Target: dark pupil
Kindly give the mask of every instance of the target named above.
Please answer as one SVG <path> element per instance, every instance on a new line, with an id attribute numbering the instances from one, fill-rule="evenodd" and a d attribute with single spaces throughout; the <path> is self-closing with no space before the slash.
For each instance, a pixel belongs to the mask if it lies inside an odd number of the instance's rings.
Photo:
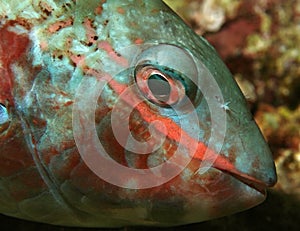
<path id="1" fill-rule="evenodd" d="M 148 80 L 148 84 L 149 88 L 154 96 L 156 97 L 156 99 L 162 102 L 164 102 L 168 101 L 170 95 L 171 89 L 171 88 L 168 82 L 165 78 L 158 74 L 154 74 L 150 76 Z"/>

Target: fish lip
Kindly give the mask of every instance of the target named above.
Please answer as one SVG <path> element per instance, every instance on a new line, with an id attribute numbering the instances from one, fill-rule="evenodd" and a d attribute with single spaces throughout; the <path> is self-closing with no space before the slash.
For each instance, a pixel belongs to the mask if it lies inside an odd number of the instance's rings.
<path id="1" fill-rule="evenodd" d="M 277 181 L 276 173 L 275 169 L 275 173 L 274 177 L 270 176 L 267 180 L 266 178 L 262 176 L 258 178 L 255 174 L 251 175 L 247 174 L 236 168 L 236 166 L 229 160 L 225 157 L 219 155 L 215 159 L 213 165 L 212 163 L 212 167 L 234 178 L 240 182 L 250 187 L 260 193 L 266 196 L 266 189 L 275 185 Z"/>
<path id="2" fill-rule="evenodd" d="M 266 196 L 266 189 L 271 186 L 274 184 L 272 183 L 268 184 L 264 182 L 259 180 L 256 178 L 251 176 L 244 173 L 238 172 L 237 173 L 224 170 L 221 170 L 222 172 L 231 176 L 239 181 L 244 184 L 248 186 L 257 191 L 263 195 Z"/>

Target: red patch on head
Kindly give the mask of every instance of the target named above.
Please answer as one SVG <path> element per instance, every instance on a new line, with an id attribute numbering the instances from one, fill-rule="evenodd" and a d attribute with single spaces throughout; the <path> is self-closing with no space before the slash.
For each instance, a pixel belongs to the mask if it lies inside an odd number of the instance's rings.
<path id="1" fill-rule="evenodd" d="M 121 14 L 125 14 L 125 10 L 121 7 L 118 7 L 117 10 L 117 12 Z"/>
<path id="2" fill-rule="evenodd" d="M 14 22 L 10 22 L 0 29 L 0 72 L 1 76 L 0 81 L 0 102 L 9 101 L 10 104 L 13 104 L 13 99 L 12 92 L 14 81 L 14 77 L 13 73 L 11 69 L 11 65 L 23 56 L 27 49 L 29 44 L 29 40 L 28 35 L 24 34 L 17 34 L 9 30 L 10 26 L 13 26 Z"/>
<path id="3" fill-rule="evenodd" d="M 144 40 L 142 38 L 138 38 L 133 42 L 137 45 L 140 45 L 144 43 Z"/>

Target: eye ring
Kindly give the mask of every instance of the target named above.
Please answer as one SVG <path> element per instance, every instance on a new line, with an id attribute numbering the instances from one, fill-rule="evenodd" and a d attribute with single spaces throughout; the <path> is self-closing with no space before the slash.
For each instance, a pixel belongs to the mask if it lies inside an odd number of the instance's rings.
<path id="1" fill-rule="evenodd" d="M 174 108 L 175 107 L 182 112 L 187 113 L 191 112 L 191 108 L 188 106 L 190 101 L 195 107 L 202 101 L 202 92 L 199 86 L 202 72 L 199 68 L 199 62 L 196 62 L 194 57 L 191 52 L 182 47 L 175 45 L 162 43 L 164 44 L 156 44 L 146 45 L 140 48 L 138 52 L 133 55 L 133 58 L 130 63 L 133 68 L 132 76 L 138 89 L 142 95 L 144 97 L 150 102 L 163 108 L 167 109 L 168 113 L 170 108 Z M 161 97 L 155 92 L 151 92 L 151 88 L 148 84 L 148 79 L 156 79 L 160 81 L 161 85 L 165 85 L 167 89 L 170 89 L 170 94 L 164 94 L 165 96 Z M 156 73 L 151 74 L 145 72 L 147 70 L 146 65 L 150 69 L 155 69 Z M 145 73 L 143 77 L 137 75 L 143 73 Z M 164 93 L 169 92 L 166 89 Z M 157 76 L 155 77 L 149 78 L 152 76 Z M 153 84 L 157 86 L 158 84 Z"/>
<path id="2" fill-rule="evenodd" d="M 135 70 L 135 80 L 139 89 L 144 96 L 146 98 L 153 103 L 163 107 L 169 107 L 174 105 L 178 103 L 185 97 L 186 93 L 184 85 L 178 80 L 171 77 L 154 66 L 149 64 L 143 64 L 137 66 Z"/>

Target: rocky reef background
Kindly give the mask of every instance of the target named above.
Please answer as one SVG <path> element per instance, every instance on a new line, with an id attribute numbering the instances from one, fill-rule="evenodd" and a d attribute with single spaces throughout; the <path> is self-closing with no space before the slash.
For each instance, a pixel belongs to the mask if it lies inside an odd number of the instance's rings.
<path id="1" fill-rule="evenodd" d="M 181 227 L 161 229 L 155 228 L 127 228 L 127 230 L 222 230 L 237 230 L 241 231 L 264 230 L 283 230 L 298 231 L 300 226 L 300 0 L 165 0 L 197 33 L 204 36 L 216 49 L 235 77 L 249 102 L 252 111 L 272 150 L 277 168 L 278 182 L 274 188 L 269 190 L 267 200 L 262 204 L 250 210 L 241 213 L 211 221 Z M 31 231 L 35 230 L 56 231 L 75 231 L 98 230 L 96 229 L 66 228 L 23 221 L 0 215 L 1 231 L 10 230 Z"/>

